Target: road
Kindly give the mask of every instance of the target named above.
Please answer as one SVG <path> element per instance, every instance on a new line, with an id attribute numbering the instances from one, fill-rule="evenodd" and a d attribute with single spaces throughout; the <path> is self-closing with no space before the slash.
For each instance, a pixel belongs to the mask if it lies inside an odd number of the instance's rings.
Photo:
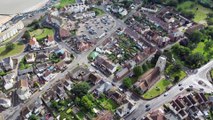
<path id="1" fill-rule="evenodd" d="M 181 91 L 179 90 L 180 88 L 180 86 L 176 85 L 172 87 L 168 92 L 167 90 L 168 95 L 166 97 L 163 95 L 160 96 L 156 98 L 149 101 L 142 100 L 138 101 L 136 105 L 137 105 L 137 109 L 130 114 L 131 115 L 126 116 L 125 120 L 131 120 L 132 118 L 136 118 L 136 120 L 141 120 L 142 117 L 146 115 L 145 106 L 146 104 L 150 104 L 151 111 L 157 108 L 158 108 L 163 105 L 163 104 L 168 102 L 175 98 L 177 96 L 185 92 L 185 90 L 190 86 L 188 85 L 193 85 L 193 89 L 196 91 L 199 91 L 201 87 L 202 88 L 203 88 L 205 93 L 209 93 L 213 92 L 213 86 L 209 81 L 207 77 L 207 73 L 213 68 L 213 60 L 211 61 L 197 70 L 199 71 L 195 74 L 193 74 L 188 77 L 184 79 L 180 82 L 182 85 L 181 87 L 185 88 Z M 206 85 L 206 86 L 199 85 L 198 82 L 199 80 L 203 81 Z"/>
<path id="2" fill-rule="evenodd" d="M 22 108 L 26 107 L 35 102 L 35 100 L 39 97 L 46 91 L 53 86 L 63 78 L 68 72 L 73 70 L 78 64 L 83 65 L 81 64 L 86 64 L 88 63 L 87 56 L 98 46 L 100 46 L 105 39 L 111 36 L 111 34 L 115 32 L 116 31 L 118 27 L 125 27 L 124 24 L 120 24 L 120 22 L 116 21 L 115 20 L 115 25 L 114 29 L 113 29 L 106 34 L 108 35 L 105 36 L 97 42 L 98 43 L 91 48 L 91 49 L 76 56 L 72 63 L 67 66 L 69 68 L 62 73 L 57 74 L 55 78 L 44 85 L 43 89 L 40 91 L 35 92 L 28 100 L 23 103 L 5 110 L 5 111 L 2 112 L 3 116 L 4 116 L 5 120 L 14 120 L 19 116 L 22 109 Z"/>

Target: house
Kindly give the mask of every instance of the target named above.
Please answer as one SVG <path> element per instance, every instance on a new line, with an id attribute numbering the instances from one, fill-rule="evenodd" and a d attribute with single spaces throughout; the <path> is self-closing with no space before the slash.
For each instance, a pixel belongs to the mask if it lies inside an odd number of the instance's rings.
<path id="1" fill-rule="evenodd" d="M 44 52 L 40 52 L 36 54 L 36 62 L 41 62 L 41 63 L 49 60 L 49 54 Z"/>
<path id="2" fill-rule="evenodd" d="M 7 57 L 9 58 L 4 58 L 0 63 L 1 67 L 6 71 L 12 70 L 14 66 L 14 65 L 13 61 L 11 57 Z"/>
<path id="3" fill-rule="evenodd" d="M 122 105 L 118 108 L 116 110 L 116 114 L 120 117 L 124 117 L 124 116 L 129 114 L 133 112 L 134 109 L 135 111 L 136 107 L 133 102 L 129 101 L 127 103 Z"/>
<path id="4" fill-rule="evenodd" d="M 62 84 L 60 83 L 58 84 L 53 88 L 56 92 L 59 98 L 63 100 L 68 97 L 66 93 Z"/>
<path id="5" fill-rule="evenodd" d="M 14 85 L 15 79 L 15 73 L 11 73 L 9 74 L 8 74 L 4 76 L 3 75 L 4 85 L 4 89 L 7 90 L 11 89 Z"/>
<path id="6" fill-rule="evenodd" d="M 117 89 L 115 87 L 111 87 L 113 88 L 109 89 L 109 91 L 107 91 L 107 95 L 108 97 L 114 99 L 112 100 L 116 101 L 116 103 L 120 105 L 126 102 L 127 100 L 126 99 L 126 95 L 122 93 Z"/>
<path id="7" fill-rule="evenodd" d="M 72 81 L 68 80 L 67 79 L 64 83 L 64 86 L 66 90 L 70 91 L 72 88 L 72 83 L 73 85 Z"/>
<path id="8" fill-rule="evenodd" d="M 28 118 L 32 115 L 32 111 L 27 107 L 24 107 L 23 109 L 22 107 L 21 114 L 22 119 L 26 120 L 24 119 L 30 119 Z"/>
<path id="9" fill-rule="evenodd" d="M 28 80 L 19 80 L 18 83 L 18 88 L 16 92 L 18 96 L 21 100 L 25 100 L 29 98 L 31 95 L 30 90 L 28 84 Z"/>
<path id="10" fill-rule="evenodd" d="M 40 73 L 46 70 L 48 66 L 48 64 L 46 63 L 40 63 L 42 64 L 37 64 L 35 68 L 36 68 L 35 72 L 36 70 L 36 73 Z"/>
<path id="11" fill-rule="evenodd" d="M 53 74 L 50 70 L 46 70 L 43 74 L 42 78 L 46 81 L 50 81 L 50 80 L 54 79 L 55 75 L 56 74 Z"/>
<path id="12" fill-rule="evenodd" d="M 67 30 L 63 28 L 60 28 L 59 33 L 60 37 L 62 40 L 66 39 L 70 37 L 70 32 Z"/>
<path id="13" fill-rule="evenodd" d="M 165 116 L 164 115 L 164 111 L 162 109 L 158 109 L 156 110 L 155 110 L 151 112 L 147 115 L 147 119 L 152 120 L 167 120 Z"/>
<path id="14" fill-rule="evenodd" d="M 66 62 L 71 62 L 72 61 L 70 53 L 67 51 L 65 51 L 64 54 L 63 60 Z"/>
<path id="15" fill-rule="evenodd" d="M 51 105 L 50 101 L 53 100 L 57 102 L 60 100 L 57 95 L 56 91 L 50 90 L 48 91 L 46 91 L 42 96 L 43 101 L 44 101 L 47 106 Z"/>
<path id="16" fill-rule="evenodd" d="M 193 32 L 201 30 L 205 28 L 205 26 L 201 24 L 195 24 L 193 25 L 187 29 L 185 33 L 188 35 L 192 34 Z"/>
<path id="17" fill-rule="evenodd" d="M 113 116 L 112 112 L 108 111 L 102 111 L 102 112 L 98 114 L 96 118 L 93 120 L 113 120 Z"/>
<path id="18" fill-rule="evenodd" d="M 27 63 L 31 63 L 35 62 L 35 54 L 33 53 L 28 53 L 25 57 L 25 59 Z"/>
<path id="19" fill-rule="evenodd" d="M 67 67 L 64 61 L 61 61 L 56 64 L 56 69 L 61 71 L 65 69 Z"/>
<path id="20" fill-rule="evenodd" d="M 121 71 L 116 72 L 115 77 L 116 80 L 120 80 L 130 72 L 128 68 L 126 67 L 120 70 Z"/>
<path id="21" fill-rule="evenodd" d="M 106 75 L 110 75 L 114 73 L 116 71 L 117 65 L 113 64 L 112 62 L 105 59 L 99 56 L 98 56 L 94 62 L 94 63 L 97 68 L 100 68 L 98 69 Z"/>
<path id="22" fill-rule="evenodd" d="M 40 48 L 40 46 L 35 37 L 33 37 L 33 38 L 29 40 L 29 44 L 32 50 L 39 50 Z"/>
<path id="23" fill-rule="evenodd" d="M 0 92 L 0 106 L 5 107 L 3 108 L 7 108 L 11 107 L 12 104 L 10 99 L 8 99 L 6 95 L 1 91 Z"/>
<path id="24" fill-rule="evenodd" d="M 181 109 L 175 101 L 174 100 L 170 102 L 169 107 L 175 114 L 178 114 L 181 110 Z"/>
<path id="25" fill-rule="evenodd" d="M 44 39 L 45 45 L 49 47 L 50 46 L 55 45 L 55 43 L 54 36 L 51 36 L 49 34 L 45 40 Z"/>
<path id="26" fill-rule="evenodd" d="M 76 47 L 79 52 L 83 52 L 89 49 L 91 46 L 88 42 L 83 41 L 79 41 L 78 43 L 77 41 Z"/>
<path id="27" fill-rule="evenodd" d="M 36 98 L 35 102 L 30 105 L 29 105 L 31 109 L 32 107 L 32 113 L 35 115 L 37 115 L 41 113 L 44 108 L 43 103 L 40 97 L 38 98 Z"/>
<path id="28" fill-rule="evenodd" d="M 140 90 L 141 92 L 142 93 L 143 93 L 149 89 L 147 88 L 149 88 L 157 82 L 160 78 L 160 68 L 158 67 L 151 69 L 142 75 L 139 79 L 139 81 L 134 84 L 134 87 Z"/>
<path id="29" fill-rule="evenodd" d="M 95 94 L 96 92 L 98 96 L 99 95 L 103 93 L 105 93 L 110 89 L 113 87 L 111 83 L 109 82 L 105 82 L 99 86 L 95 89 Z"/>
<path id="30" fill-rule="evenodd" d="M 93 72 L 89 74 L 88 78 L 89 82 L 93 84 L 94 85 L 95 85 L 100 82 L 101 79 L 102 81 L 101 75 L 100 77 L 97 73 Z"/>

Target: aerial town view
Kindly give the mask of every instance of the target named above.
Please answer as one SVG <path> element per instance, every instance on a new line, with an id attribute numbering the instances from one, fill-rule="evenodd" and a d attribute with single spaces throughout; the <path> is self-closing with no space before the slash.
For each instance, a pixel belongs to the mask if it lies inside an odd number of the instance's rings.
<path id="1" fill-rule="evenodd" d="M 213 120 L 213 0 L 0 0 L 0 120 Z"/>

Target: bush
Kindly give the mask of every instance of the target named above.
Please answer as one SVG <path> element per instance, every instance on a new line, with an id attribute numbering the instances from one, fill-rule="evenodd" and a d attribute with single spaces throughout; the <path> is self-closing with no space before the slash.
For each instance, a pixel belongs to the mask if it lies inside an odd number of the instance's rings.
<path id="1" fill-rule="evenodd" d="M 6 50 L 9 51 L 13 50 L 15 48 L 15 44 L 11 43 L 13 42 L 8 42 L 6 45 Z"/>

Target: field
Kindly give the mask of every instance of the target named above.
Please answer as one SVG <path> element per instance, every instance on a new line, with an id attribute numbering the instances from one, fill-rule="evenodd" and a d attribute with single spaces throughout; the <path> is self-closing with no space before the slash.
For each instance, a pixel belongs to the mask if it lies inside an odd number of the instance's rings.
<path id="1" fill-rule="evenodd" d="M 0 47 L 0 60 L 8 57 L 18 55 L 22 53 L 25 47 L 25 45 L 21 43 L 15 43 L 15 48 L 14 49 L 10 51 L 6 51 L 6 50 L 5 46 Z"/>
<path id="2" fill-rule="evenodd" d="M 172 85 L 172 83 L 168 80 L 163 79 L 159 81 L 150 89 L 143 95 L 143 98 L 148 99 L 154 98 L 155 97 L 165 92 L 170 85 Z"/>
<path id="3" fill-rule="evenodd" d="M 55 7 L 60 8 L 62 8 L 66 6 L 67 5 L 76 3 L 76 1 L 74 0 L 60 0 L 60 4 L 57 6 Z"/>
<path id="4" fill-rule="evenodd" d="M 195 3 L 196 2 L 189 1 L 184 2 L 182 3 L 177 6 L 177 9 L 187 10 L 188 11 L 192 11 L 195 15 L 193 21 L 199 23 L 206 23 L 207 14 L 211 12 L 213 12 L 212 10 L 204 7 L 200 5 Z"/>
<path id="5" fill-rule="evenodd" d="M 43 29 L 37 29 L 30 32 L 30 36 L 33 37 L 34 37 L 39 41 L 37 42 L 41 42 L 41 40 L 42 40 L 48 36 L 49 34 L 50 36 L 54 35 L 54 31 L 51 29 L 45 28 Z"/>

